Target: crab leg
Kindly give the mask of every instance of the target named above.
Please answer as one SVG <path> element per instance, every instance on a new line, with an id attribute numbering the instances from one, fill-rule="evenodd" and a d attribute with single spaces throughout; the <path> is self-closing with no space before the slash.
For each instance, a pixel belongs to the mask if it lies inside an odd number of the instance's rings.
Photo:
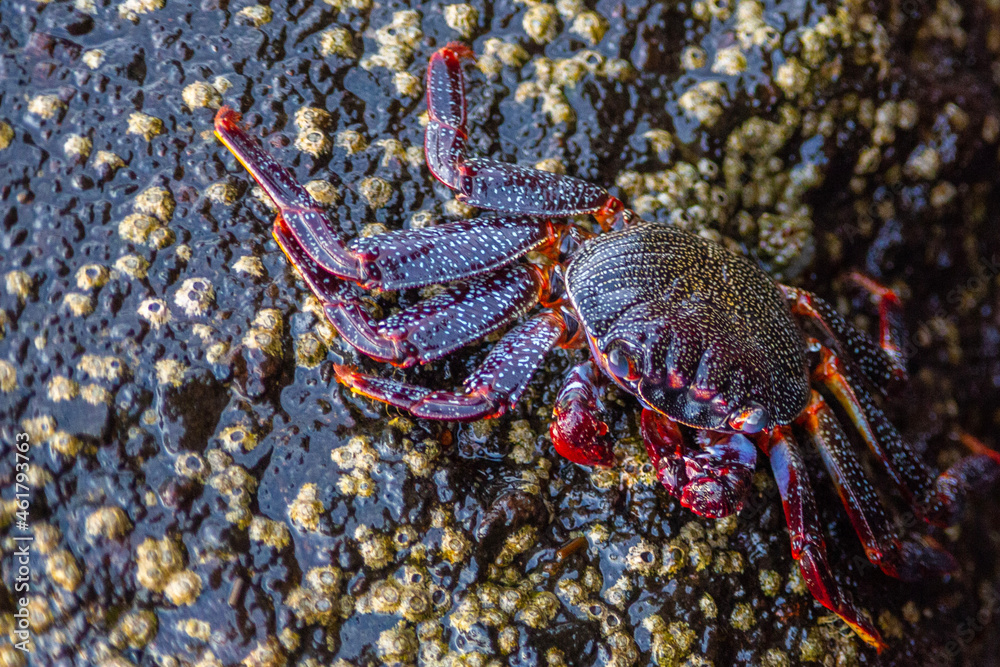
<path id="1" fill-rule="evenodd" d="M 464 160 L 467 140 L 464 74 L 461 61 L 465 59 L 474 60 L 474 55 L 467 46 L 457 43 L 451 43 L 433 54 L 428 64 L 427 79 L 427 101 L 429 120 L 425 133 L 425 150 L 428 167 L 436 178 L 452 189 L 457 189 L 460 166 Z"/>
<path id="2" fill-rule="evenodd" d="M 985 449 L 963 459 L 938 476 L 924 463 L 923 458 L 906 443 L 891 422 L 860 383 L 855 381 L 849 368 L 828 348 L 820 346 L 821 361 L 813 371 L 813 379 L 824 387 L 844 409 L 871 451 L 884 465 L 904 496 L 927 521 L 939 525 L 951 525 L 961 511 L 967 491 L 983 489 L 1000 477 L 1000 454 Z"/>
<path id="3" fill-rule="evenodd" d="M 463 45 L 450 44 L 433 54 L 428 68 L 426 89 L 429 120 L 425 135 L 425 151 L 429 168 L 436 178 L 457 192 L 458 199 L 475 207 L 526 215 L 559 217 L 592 214 L 603 226 L 624 209 L 622 202 L 601 188 L 580 179 L 480 158 L 470 158 L 466 156 L 467 142 L 463 60 L 473 58 L 471 51 Z"/>
<path id="4" fill-rule="evenodd" d="M 876 387 L 884 393 L 894 379 L 904 380 L 906 376 L 905 369 L 896 363 L 886 351 L 875 344 L 868 335 L 850 325 L 836 310 L 833 306 L 816 295 L 804 290 L 779 284 L 788 301 L 793 314 L 813 322 L 832 343 L 841 355 L 848 356 L 856 362 L 867 379 Z"/>
<path id="5" fill-rule="evenodd" d="M 466 279 L 493 271 L 512 262 L 546 243 L 553 243 L 560 237 L 554 225 L 544 220 L 522 216 L 499 216 L 488 218 L 457 221 L 423 229 L 394 231 L 379 235 L 354 239 L 348 245 L 349 251 L 357 257 L 364 277 L 363 287 L 387 290 L 398 290 Z"/>
<path id="6" fill-rule="evenodd" d="M 556 399 L 553 410 L 554 418 L 550 426 L 550 436 L 557 453 L 572 462 L 590 466 L 610 466 L 614 464 L 613 446 L 608 433 L 608 427 L 599 417 L 603 409 L 601 399 L 608 384 L 605 378 L 592 359 L 570 369 Z"/>
<path id="7" fill-rule="evenodd" d="M 361 280 L 357 259 L 348 252 L 329 215 L 311 197 L 302 185 L 297 182 L 290 171 L 281 165 L 251 136 L 241 127 L 239 114 L 231 108 L 223 106 L 217 113 L 214 124 L 216 135 L 251 175 L 277 206 L 286 228 L 311 258 L 325 270 L 339 277 L 351 280 Z"/>
<path id="8" fill-rule="evenodd" d="M 334 366 L 338 381 L 365 396 L 406 410 L 416 417 L 443 420 L 467 421 L 500 416 L 517 402 L 544 356 L 563 336 L 566 328 L 561 316 L 551 311 L 543 311 L 510 331 L 498 342 L 481 364 L 465 382 L 460 392 L 437 391 L 393 380 L 361 374 L 346 366 Z"/>
<path id="9" fill-rule="evenodd" d="M 347 343 L 370 357 L 405 367 L 434 360 L 462 346 L 484 337 L 527 312 L 547 289 L 547 282 L 540 270 L 531 265 L 518 265 L 502 267 L 493 273 L 449 286 L 445 291 L 378 322 L 373 320 L 349 285 L 326 273 L 305 252 L 287 229 L 282 219 L 274 226 L 274 235 L 282 249 L 306 281 L 313 293 L 323 302 L 326 316 Z"/>
<path id="10" fill-rule="evenodd" d="M 721 518 L 740 511 L 749 492 L 756 461 L 756 447 L 746 436 L 739 434 L 704 432 L 709 441 L 697 450 L 688 450 L 678 425 L 664 415 L 644 408 L 641 418 L 641 433 L 651 460 L 657 470 L 658 478 L 671 494 L 678 498 L 682 505 L 699 515 L 710 518 Z"/>
<path id="11" fill-rule="evenodd" d="M 516 265 L 502 268 L 494 273 L 449 286 L 445 291 L 376 323 L 365 310 L 358 299 L 352 296 L 324 306 L 327 318 L 350 345 L 375 359 L 406 367 L 435 360 L 458 348 L 482 338 L 523 315 L 535 305 L 546 290 L 546 282 L 540 271 L 533 266 Z"/>
<path id="12" fill-rule="evenodd" d="M 855 604 L 848 593 L 839 586 L 832 576 L 806 466 L 799 449 L 792 437 L 789 427 L 781 426 L 774 429 L 769 437 L 759 438 L 759 444 L 768 457 L 778 486 L 790 535 L 792 556 L 798 563 L 807 586 L 816 600 L 839 616 L 866 642 L 881 652 L 886 646 L 876 628 Z"/>
<path id="13" fill-rule="evenodd" d="M 886 513 L 874 488 L 867 478 L 856 454 L 852 451 L 851 444 L 826 401 L 814 389 L 809 403 L 797 422 L 811 434 L 865 550 L 867 559 L 891 576 L 908 581 L 919 579 L 931 574 L 940 574 L 953 571 L 956 566 L 953 557 L 926 536 L 922 542 L 901 539 Z"/>
<path id="14" fill-rule="evenodd" d="M 295 267 L 306 282 L 311 292 L 324 303 L 336 302 L 350 293 L 349 286 L 337 277 L 321 268 L 304 250 L 289 228 L 283 217 L 279 216 L 272 227 L 272 235 L 291 264 Z"/>
<path id="15" fill-rule="evenodd" d="M 880 345 L 893 362 L 895 373 L 902 378 L 906 377 L 904 356 L 902 346 L 904 328 L 902 320 L 902 306 L 899 298 L 895 291 L 858 272 L 852 272 L 849 277 L 856 284 L 869 293 L 879 310 L 879 337 Z"/>

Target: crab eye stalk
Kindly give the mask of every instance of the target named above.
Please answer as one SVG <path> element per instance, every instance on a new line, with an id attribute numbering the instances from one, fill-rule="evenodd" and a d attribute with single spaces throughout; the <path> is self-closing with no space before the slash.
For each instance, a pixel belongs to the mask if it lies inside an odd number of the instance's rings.
<path id="1" fill-rule="evenodd" d="M 767 427 L 769 419 L 768 411 L 761 405 L 752 403 L 745 407 L 741 410 L 730 415 L 728 419 L 728 426 L 735 431 L 747 434 L 755 434 Z"/>

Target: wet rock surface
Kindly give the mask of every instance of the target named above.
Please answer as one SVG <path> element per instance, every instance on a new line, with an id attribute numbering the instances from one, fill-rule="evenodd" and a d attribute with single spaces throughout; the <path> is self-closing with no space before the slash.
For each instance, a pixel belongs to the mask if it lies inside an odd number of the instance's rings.
<path id="1" fill-rule="evenodd" d="M 610 402 L 619 465 L 610 471 L 588 471 L 557 458 L 546 435 L 554 393 L 577 353 L 553 353 L 514 413 L 495 422 L 455 425 L 415 421 L 331 386 L 331 361 L 389 373 L 342 345 L 270 236 L 272 207 L 210 131 L 214 111 L 224 102 L 243 112 L 247 124 L 354 236 L 472 215 L 426 171 L 422 150 L 423 72 L 429 54 L 450 40 L 470 40 L 480 60 L 470 75 L 471 144 L 482 154 L 576 175 L 610 187 L 646 218 L 682 225 L 747 253 L 777 276 L 817 291 L 871 331 L 876 313 L 842 277 L 858 269 L 899 290 L 905 297 L 910 385 L 889 407 L 908 439 L 939 469 L 961 456 L 960 434 L 969 432 L 996 448 L 1000 367 L 997 276 L 1000 271 L 1000 8 L 994 0 L 882 3 L 703 1 L 392 3 L 344 0 L 269 3 L 163 0 L 2 1 L 0 11 L 0 543 L 3 560 L 0 663 L 14 665 L 312 665 L 329 664 L 992 665 L 1000 654 L 997 492 L 975 498 L 959 527 L 932 533 L 957 556 L 961 570 L 948 581 L 897 582 L 868 564 L 835 493 L 812 458 L 813 480 L 836 573 L 884 633 L 890 649 L 878 657 L 808 595 L 792 559 L 777 489 L 764 466 L 739 517 L 704 521 L 681 509 L 655 481 L 638 436 L 636 405 L 626 396 Z M 16 600 L 11 564 L 19 535 L 32 535 L 29 602 L 32 654 L 13 648 Z M 488 343 L 404 374 L 415 382 L 454 387 L 487 352 Z M 29 437 L 27 531 L 18 526 L 14 464 L 19 432 Z M 382 316 L 421 297 L 410 293 L 375 295 L 371 307 Z"/>

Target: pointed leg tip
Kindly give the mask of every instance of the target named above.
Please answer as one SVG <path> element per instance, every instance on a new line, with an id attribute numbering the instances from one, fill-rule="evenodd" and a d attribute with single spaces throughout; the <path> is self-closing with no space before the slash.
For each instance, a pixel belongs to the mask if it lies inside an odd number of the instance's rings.
<path id="1" fill-rule="evenodd" d="M 337 382 L 353 388 L 356 384 L 357 378 L 361 375 L 349 365 L 334 364 L 333 369 Z"/>
<path id="2" fill-rule="evenodd" d="M 214 122 L 214 127 L 216 132 L 221 132 L 232 131 L 239 128 L 239 124 L 241 120 L 241 114 L 228 106 L 222 106 L 215 115 Z"/>
<path id="3" fill-rule="evenodd" d="M 459 42 L 450 42 L 439 51 L 460 60 L 465 59 L 475 60 L 475 56 L 473 50 L 466 44 Z"/>

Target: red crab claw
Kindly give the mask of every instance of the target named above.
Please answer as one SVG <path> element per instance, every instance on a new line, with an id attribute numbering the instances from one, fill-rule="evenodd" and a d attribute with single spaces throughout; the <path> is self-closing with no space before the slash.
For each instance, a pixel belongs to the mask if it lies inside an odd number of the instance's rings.
<path id="1" fill-rule="evenodd" d="M 756 464 L 756 446 L 743 434 L 712 433 L 710 441 L 698 450 L 688 449 L 677 424 L 665 416 L 652 410 L 642 410 L 641 430 L 648 454 L 657 471 L 659 479 L 671 494 L 678 498 L 682 505 L 699 515 L 710 518 L 723 518 L 741 510 L 751 486 L 752 475 Z"/>
<path id="2" fill-rule="evenodd" d="M 568 373 L 554 405 L 554 418 L 550 426 L 550 436 L 557 453 L 572 462 L 583 465 L 607 467 L 614 465 L 615 459 L 607 425 L 596 416 L 603 410 L 599 400 L 604 388 L 603 377 L 597 370 L 592 360 L 575 367 Z"/>

